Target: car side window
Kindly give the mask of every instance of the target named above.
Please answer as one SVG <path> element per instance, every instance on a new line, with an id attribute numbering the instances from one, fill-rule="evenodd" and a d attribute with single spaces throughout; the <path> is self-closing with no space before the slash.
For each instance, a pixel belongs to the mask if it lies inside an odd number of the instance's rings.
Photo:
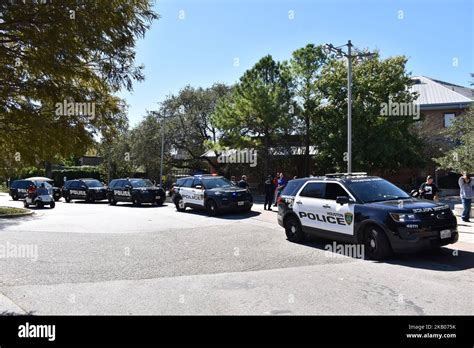
<path id="1" fill-rule="evenodd" d="M 124 189 L 125 187 L 126 180 L 119 180 L 116 185 L 115 188 L 118 189 Z"/>
<path id="2" fill-rule="evenodd" d="M 19 186 L 20 182 L 16 181 L 15 181 L 11 184 L 10 188 L 12 189 L 16 189 L 20 187 Z"/>
<path id="3" fill-rule="evenodd" d="M 79 188 L 78 182 L 76 181 L 75 181 L 71 183 L 70 186 L 71 189 L 75 189 Z"/>
<path id="4" fill-rule="evenodd" d="M 201 186 L 202 188 L 203 184 L 201 179 L 194 179 L 194 181 L 192 187 L 195 188 L 197 187 L 195 186 Z"/>
<path id="5" fill-rule="evenodd" d="M 335 200 L 339 196 L 344 196 L 349 197 L 349 195 L 341 185 L 337 183 L 326 183 L 325 198 L 326 199 L 331 200 Z"/>
<path id="6" fill-rule="evenodd" d="M 303 189 L 300 194 L 300 196 L 304 197 L 317 198 L 323 198 L 324 196 L 324 192 L 325 184 L 323 183 L 308 183 Z"/>
<path id="7" fill-rule="evenodd" d="M 187 188 L 191 188 L 193 183 L 193 178 L 189 178 L 185 180 L 182 186 L 183 187 Z"/>
<path id="8" fill-rule="evenodd" d="M 29 187 L 32 183 L 33 182 L 26 181 L 22 181 L 20 185 L 19 184 L 19 188 L 25 189 L 29 188 Z"/>

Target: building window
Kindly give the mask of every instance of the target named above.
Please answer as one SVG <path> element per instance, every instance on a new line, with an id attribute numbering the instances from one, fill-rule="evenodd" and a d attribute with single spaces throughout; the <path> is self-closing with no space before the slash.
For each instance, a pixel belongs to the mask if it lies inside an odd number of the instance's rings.
<path id="1" fill-rule="evenodd" d="M 453 122 L 455 118 L 455 113 L 445 113 L 444 116 L 444 127 L 446 128 L 450 126 Z"/>

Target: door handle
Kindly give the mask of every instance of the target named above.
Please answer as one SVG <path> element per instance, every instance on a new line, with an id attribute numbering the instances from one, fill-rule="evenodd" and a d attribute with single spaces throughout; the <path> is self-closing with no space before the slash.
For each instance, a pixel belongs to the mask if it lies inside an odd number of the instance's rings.
<path id="1" fill-rule="evenodd" d="M 297 201 L 294 203 L 301 204 L 303 203 L 301 201 Z"/>
<path id="2" fill-rule="evenodd" d="M 323 207 L 327 209 L 331 208 L 331 206 L 326 204 L 327 205 L 323 205 Z"/>

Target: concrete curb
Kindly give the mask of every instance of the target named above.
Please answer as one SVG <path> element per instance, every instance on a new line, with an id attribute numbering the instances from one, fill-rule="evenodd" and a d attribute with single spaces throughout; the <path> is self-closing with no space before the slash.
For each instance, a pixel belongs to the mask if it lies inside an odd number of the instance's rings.
<path id="1" fill-rule="evenodd" d="M 0 219 L 7 218 L 17 218 L 25 216 L 29 216 L 35 213 L 34 212 L 34 211 L 29 210 L 28 212 L 16 214 L 8 214 L 0 215 Z"/>

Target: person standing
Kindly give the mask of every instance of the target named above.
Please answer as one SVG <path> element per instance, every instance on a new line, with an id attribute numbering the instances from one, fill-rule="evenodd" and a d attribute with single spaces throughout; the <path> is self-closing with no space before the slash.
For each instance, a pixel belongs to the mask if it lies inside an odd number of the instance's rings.
<path id="1" fill-rule="evenodd" d="M 246 175 L 242 175 L 241 179 L 238 184 L 239 187 L 242 188 L 247 189 L 248 191 L 249 187 L 249 184 L 248 184 Z"/>
<path id="2" fill-rule="evenodd" d="M 231 180 L 230 180 L 232 184 L 232 185 L 237 186 L 238 186 L 237 182 L 236 181 L 236 177 L 235 176 L 231 176 Z"/>
<path id="3" fill-rule="evenodd" d="M 265 197 L 264 210 L 267 210 L 267 205 L 270 212 L 273 209 L 271 208 L 275 190 L 275 186 L 273 180 L 272 175 L 268 175 L 267 180 L 265 180 L 264 185 Z"/>
<path id="4" fill-rule="evenodd" d="M 280 176 L 278 180 L 277 193 L 277 201 L 281 193 L 286 185 L 286 179 L 284 177 L 283 173 L 280 173 Z M 277 206 L 277 202 L 275 202 L 274 206 Z"/>
<path id="5" fill-rule="evenodd" d="M 429 200 L 433 200 L 437 201 L 438 199 L 438 191 L 439 191 L 437 187 L 434 183 L 433 180 L 433 176 L 429 175 L 424 183 L 420 186 L 419 190 L 420 194 L 420 198 L 428 199 Z"/>
<path id="6" fill-rule="evenodd" d="M 471 205 L 473 196 L 474 188 L 474 184 L 469 174 L 467 173 L 463 173 L 463 176 L 460 177 L 458 182 L 460 189 L 460 195 L 463 206 L 463 211 L 461 217 L 463 222 L 470 222 L 470 217 Z"/>
<path id="7" fill-rule="evenodd" d="M 279 176 L 280 174 L 278 171 L 273 179 L 274 188 L 274 193 L 273 202 L 276 207 L 276 203 L 278 191 L 277 189 Z"/>

